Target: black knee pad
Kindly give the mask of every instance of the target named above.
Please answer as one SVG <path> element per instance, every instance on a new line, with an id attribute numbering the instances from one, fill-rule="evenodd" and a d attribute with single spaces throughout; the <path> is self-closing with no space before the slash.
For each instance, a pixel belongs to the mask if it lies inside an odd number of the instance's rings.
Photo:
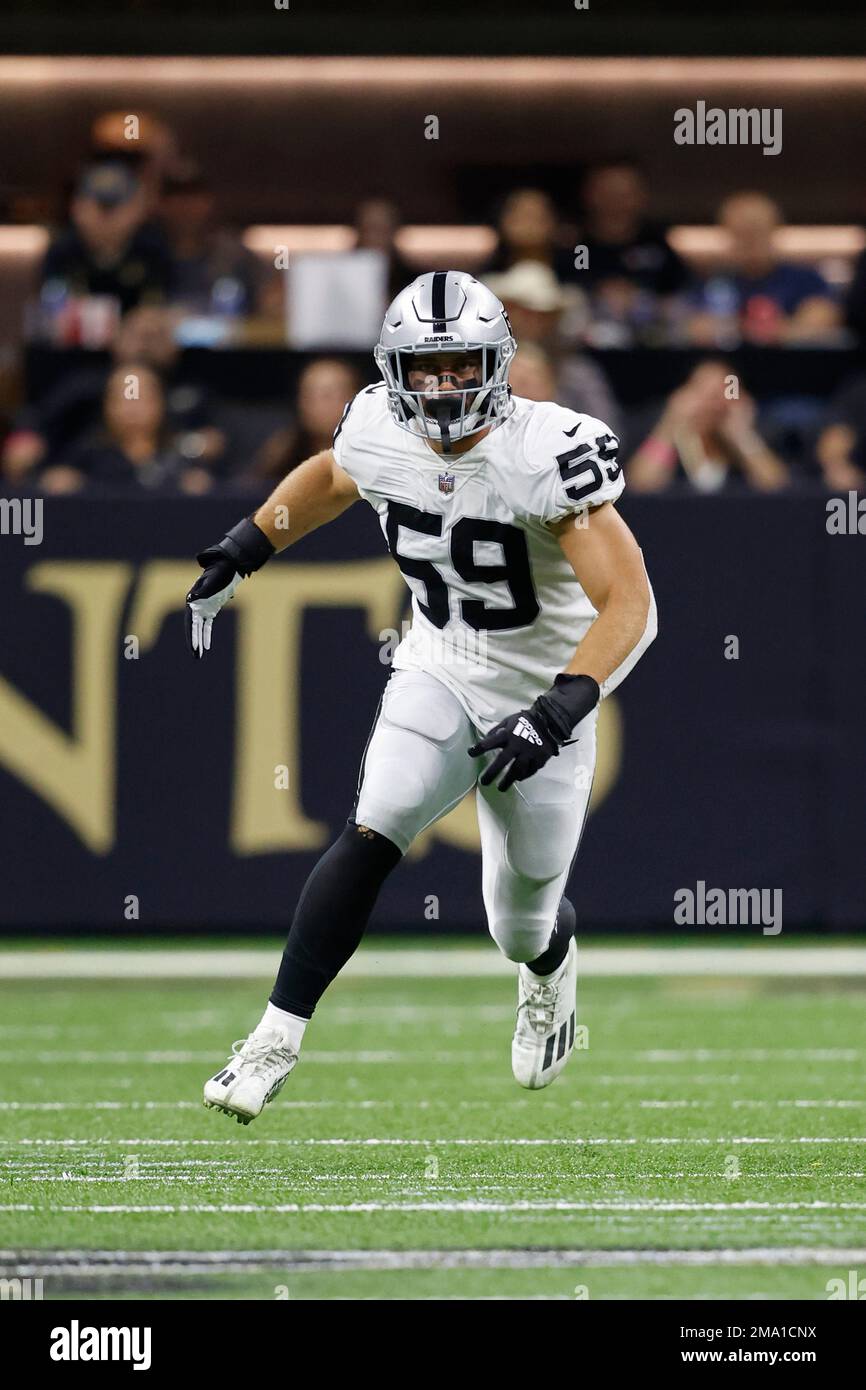
<path id="1" fill-rule="evenodd" d="M 350 817 L 344 830 L 332 847 L 332 851 L 337 851 L 334 859 L 356 867 L 369 866 L 371 871 L 381 869 L 383 876 L 393 868 L 402 856 L 400 849 L 387 837 L 365 825 L 360 825 Z"/>

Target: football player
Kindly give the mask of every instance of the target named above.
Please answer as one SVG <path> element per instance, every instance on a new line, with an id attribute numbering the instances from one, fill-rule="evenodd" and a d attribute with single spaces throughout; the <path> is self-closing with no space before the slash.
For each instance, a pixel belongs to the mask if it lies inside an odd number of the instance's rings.
<path id="1" fill-rule="evenodd" d="M 413 619 L 397 650 L 361 766 L 357 796 L 346 827 L 313 870 L 298 901 L 274 988 L 261 1021 L 204 1087 L 204 1102 L 248 1124 L 280 1090 L 298 1060 L 305 1029 L 319 999 L 360 943 L 381 887 L 417 835 L 475 790 L 482 849 L 483 897 L 489 930 L 501 952 L 517 966 L 518 1007 L 512 1046 L 512 1074 L 526 1088 L 544 1088 L 562 1071 L 574 1046 L 576 975 L 575 912 L 563 893 L 585 820 L 594 767 L 598 703 L 622 681 L 656 635 L 655 605 L 639 547 L 613 505 L 624 487 L 615 438 L 603 422 L 550 403 L 513 397 L 507 375 L 517 345 L 502 303 L 468 272 L 422 274 L 388 308 L 375 356 L 383 381 L 360 391 L 346 407 L 332 446 L 288 474 L 261 508 L 197 557 L 204 571 L 189 593 L 187 624 L 192 652 L 202 658 L 211 646 L 213 619 L 243 581 L 283 548 L 364 498 L 376 511 L 389 548 L 411 591 Z"/>

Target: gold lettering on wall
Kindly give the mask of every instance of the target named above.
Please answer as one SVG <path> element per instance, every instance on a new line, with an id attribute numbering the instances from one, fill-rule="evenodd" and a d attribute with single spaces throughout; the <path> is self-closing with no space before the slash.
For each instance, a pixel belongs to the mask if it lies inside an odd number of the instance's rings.
<path id="1" fill-rule="evenodd" d="M 235 733 L 229 847 L 241 855 L 321 849 L 328 840 L 329 827 L 305 815 L 301 797 L 302 634 L 305 611 L 310 608 L 361 609 L 370 641 L 378 645 L 382 631 L 399 628 L 404 596 L 403 577 L 388 556 L 370 560 L 273 566 L 239 588 L 227 613 L 235 612 L 235 690 L 216 691 L 216 698 L 234 703 Z M 121 613 L 135 571 L 132 565 L 118 562 L 44 561 L 29 569 L 25 582 L 30 591 L 51 595 L 69 605 L 71 624 L 71 732 L 67 732 L 0 676 L 0 763 L 52 807 L 95 855 L 111 851 L 116 836 L 117 688 Z M 194 572 L 184 561 L 156 560 L 141 566 L 124 632 L 135 634 L 143 652 L 155 644 L 167 615 L 184 608 L 184 596 Z M 598 761 L 590 808 L 599 806 L 619 776 L 622 757 L 622 720 L 614 697 L 599 707 Z M 409 854 L 425 855 L 437 840 L 469 852 L 479 851 L 479 834 L 472 795 L 417 839 Z M 316 651 L 337 684 L 352 681 L 339 649 Z M 181 645 L 175 659 L 193 665 Z M 219 640 L 222 616 L 215 625 L 215 641 Z M 346 812 L 353 788 L 346 784 Z M 389 669 L 382 665 L 383 685 Z"/>
<path id="2" fill-rule="evenodd" d="M 243 584 L 234 597 L 242 615 L 238 627 L 235 760 L 230 840 L 232 850 L 239 854 L 318 849 L 328 842 L 330 828 L 305 816 L 301 804 L 301 640 L 304 611 L 313 607 L 361 608 L 366 614 L 368 636 L 375 642 L 383 629 L 394 625 L 403 593 L 403 577 L 388 556 L 377 559 L 326 564 L 293 564 L 287 573 L 277 567 L 255 574 L 255 584 Z M 317 652 L 337 683 L 351 680 L 339 650 Z M 274 784 L 274 767 L 278 764 L 288 767 L 287 786 L 278 790 Z M 346 809 L 348 814 L 351 788 L 346 786 Z"/>
<path id="3" fill-rule="evenodd" d="M 314 607 L 363 608 L 370 640 L 377 641 L 380 631 L 395 624 L 404 586 L 400 572 L 386 556 L 369 561 L 276 565 L 241 585 L 224 614 L 215 621 L 214 640 L 220 641 L 220 627 L 234 611 L 236 626 L 235 740 L 229 839 L 232 852 L 245 855 L 319 849 L 328 841 L 329 827 L 305 815 L 301 800 L 301 639 L 305 609 Z M 182 608 L 191 576 L 189 563 L 157 561 L 144 565 L 127 627 L 138 635 L 142 651 L 153 644 L 168 613 Z M 345 675 L 340 652 L 321 653 L 337 681 Z M 275 778 L 276 767 L 286 772 Z"/>
<path id="4" fill-rule="evenodd" d="M 110 852 L 115 836 L 117 639 L 121 611 L 133 572 L 129 564 L 109 562 L 45 561 L 30 568 L 25 581 L 29 590 L 58 597 L 69 606 L 71 618 L 71 734 L 56 725 L 35 705 L 0 676 L 0 762 L 55 810 L 95 855 Z"/>

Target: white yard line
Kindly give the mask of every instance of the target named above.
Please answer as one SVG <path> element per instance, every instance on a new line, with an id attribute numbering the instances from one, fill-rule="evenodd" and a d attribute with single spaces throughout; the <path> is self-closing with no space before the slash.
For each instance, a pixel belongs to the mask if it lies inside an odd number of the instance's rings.
<path id="1" fill-rule="evenodd" d="M 659 1083 L 659 1073 L 656 1069 L 651 1073 L 636 1074 L 615 1072 L 609 1073 L 595 1072 L 584 1062 L 581 1083 L 584 1088 L 594 1085 L 603 1086 L 632 1086 L 647 1090 Z M 718 1072 L 720 1073 L 690 1073 L 688 1077 L 688 1085 L 714 1087 L 721 1085 L 735 1085 L 754 1084 L 754 1077 L 748 1074 Z M 609 1065 L 612 1057 L 608 1053 L 604 1060 Z"/>
<path id="2" fill-rule="evenodd" d="M 711 1061 L 745 1061 L 749 1062 L 814 1060 L 819 1061 L 858 1061 L 866 1055 L 863 1049 L 855 1048 L 752 1048 L 746 1049 L 658 1049 L 639 1051 L 634 1054 L 639 1060 L 652 1063 L 684 1063 Z"/>
<path id="3" fill-rule="evenodd" d="M 817 1144 L 866 1144 L 866 1136 L 790 1136 L 775 1135 L 766 1137 L 746 1136 L 721 1136 L 571 1137 L 429 1138 L 370 1137 L 356 1138 L 293 1138 L 289 1137 L 255 1138 L 242 1137 L 243 1146 L 328 1147 L 415 1147 L 425 1149 L 436 1147 L 572 1147 L 592 1146 L 693 1145 L 701 1146 Z M 234 1132 L 229 1130 L 224 1139 L 180 1138 L 32 1138 L 0 1139 L 1 1147 L 49 1147 L 138 1146 L 143 1147 L 224 1146 L 232 1143 Z"/>
<path id="4" fill-rule="evenodd" d="M 53 1050 L 49 1051 L 14 1052 L 3 1051 L 4 1062 L 25 1065 L 128 1065 L 132 1064 L 155 1065 L 215 1064 L 220 1054 L 215 1051 L 160 1050 L 148 1051 Z M 401 1050 L 360 1050 L 356 1051 L 320 1050 L 303 1050 L 303 1061 L 308 1064 L 358 1064 L 363 1065 L 417 1063 L 491 1062 L 501 1058 L 501 1050 L 462 1050 L 407 1051 Z"/>
<path id="5" fill-rule="evenodd" d="M 13 1111 L 40 1112 L 105 1110 L 110 1111 L 175 1110 L 201 1110 L 201 1102 L 179 1100 L 162 1102 L 158 1101 L 147 1101 L 129 1102 L 95 1099 L 86 1102 L 44 1101 L 37 1102 L 15 1101 L 0 1101 L 0 1111 Z"/>
<path id="6" fill-rule="evenodd" d="M 731 1101 L 732 1108 L 764 1108 L 770 1106 L 785 1108 L 831 1109 L 860 1109 L 866 1105 L 866 1101 L 859 1099 L 783 1099 L 771 1100 L 735 1099 Z"/>
<path id="7" fill-rule="evenodd" d="M 727 1097 L 708 1099 L 644 1099 L 632 1096 L 616 1100 L 571 1100 L 568 1107 L 599 1109 L 638 1107 L 644 1109 L 690 1109 L 716 1107 L 720 1104 L 726 1104 L 735 1109 L 746 1108 L 863 1109 L 866 1105 L 865 1099 L 742 1099 Z M 0 1110 L 42 1113 L 58 1112 L 175 1110 L 182 1111 L 199 1111 L 202 1102 L 187 1100 L 157 1101 L 120 1101 L 104 1099 L 94 1099 L 89 1101 L 22 1101 L 0 1100 Z M 450 1109 L 502 1109 L 505 1102 L 497 1100 L 449 1101 L 364 1099 L 344 1100 L 288 1100 L 280 1098 L 279 1109 L 319 1109 L 362 1110 L 386 1109 L 427 1110 L 443 1107 Z M 523 1107 L 532 1103 L 521 1097 L 516 1097 L 508 1101 L 508 1108 Z"/>
<path id="8" fill-rule="evenodd" d="M 514 1007 L 510 1004 L 479 1005 L 475 1003 L 442 1005 L 409 1005 L 389 1002 L 386 1006 L 379 1002 L 362 1005 L 335 1005 L 331 1003 L 322 1006 L 322 1015 L 328 1026 L 349 1026 L 372 1021 L 381 1029 L 384 1023 L 389 1027 L 407 1024 L 427 1025 L 458 1021 L 470 1026 L 480 1023 L 494 1023 L 514 1019 Z"/>
<path id="9" fill-rule="evenodd" d="M 866 1058 L 866 1049 L 850 1048 L 762 1048 L 746 1049 L 623 1050 L 623 1058 L 659 1065 L 719 1061 L 766 1062 L 779 1061 L 856 1062 Z M 212 1064 L 217 1054 L 213 1051 L 173 1050 L 56 1050 L 3 1051 L 3 1062 L 24 1065 L 165 1065 Z M 303 1050 L 302 1057 L 304 1064 L 402 1064 L 494 1061 L 502 1055 L 498 1049 L 479 1050 L 475 1048 L 433 1051 L 392 1049 L 347 1051 L 339 1050 Z M 607 1053 L 608 1061 L 617 1054 Z"/>
<path id="10" fill-rule="evenodd" d="M 545 1212 L 588 1212 L 693 1213 L 829 1211 L 845 1212 L 866 1211 L 866 1202 L 831 1202 L 822 1200 L 782 1202 L 747 1201 L 729 1202 L 679 1202 L 651 1198 L 640 1201 L 579 1201 L 559 1199 L 502 1202 L 477 1200 L 450 1202 L 426 1201 L 395 1202 L 389 1201 L 335 1203 L 276 1203 L 116 1204 L 69 1204 L 38 1207 L 33 1203 L 0 1204 L 1 1213 L 31 1213 L 36 1212 L 96 1214 L 318 1214 L 432 1213 L 499 1214 Z"/>
<path id="11" fill-rule="evenodd" d="M 157 1186 L 175 1183 L 191 1183 L 203 1185 L 228 1179 L 246 1181 L 253 1177 L 257 1181 L 264 1177 L 279 1177 L 285 1186 L 286 1172 L 279 1168 L 257 1168 L 252 1175 L 244 1166 L 214 1164 L 214 1169 L 195 1173 L 147 1169 L 133 1175 L 119 1172 L 112 1175 L 64 1172 L 60 1174 L 35 1171 L 24 1163 L 6 1169 L 6 1174 L 14 1173 L 18 1181 L 34 1184 L 107 1184 L 116 1186 L 120 1183 Z M 394 1188 L 390 1196 L 417 1197 L 421 1188 L 438 1196 L 445 1193 L 512 1192 L 515 1185 L 526 1185 L 534 1180 L 549 1181 L 549 1173 L 520 1173 L 509 1183 L 485 1183 L 474 1180 L 456 1184 L 443 1184 L 437 1181 L 416 1182 L 411 1188 Z M 569 1173 L 569 1184 L 602 1180 L 630 1180 L 667 1182 L 683 1179 L 708 1179 L 707 1173 L 702 1171 L 656 1173 L 636 1172 L 623 1173 L 590 1171 L 582 1174 Z M 345 1173 L 321 1174 L 300 1181 L 292 1177 L 292 1188 L 315 1190 L 317 1184 L 328 1183 L 338 1187 L 345 1186 L 347 1179 Z M 843 1171 L 823 1170 L 821 1178 L 862 1179 L 866 1174 L 862 1171 Z M 362 1180 L 374 1181 L 382 1185 L 383 1175 L 379 1172 L 352 1174 L 352 1183 Z M 811 1178 L 812 1174 L 800 1172 L 778 1172 L 774 1171 L 771 1177 L 791 1179 Z"/>
<path id="12" fill-rule="evenodd" d="M 565 1249 L 544 1251 L 512 1249 L 325 1251 L 282 1250 L 266 1251 L 29 1251 L 22 1255 L 12 1251 L 0 1251 L 0 1273 L 5 1277 L 43 1277 L 68 1275 L 97 1279 L 113 1275 L 162 1276 L 259 1273 L 274 1271 L 300 1273 L 368 1271 L 605 1268 L 645 1266 L 695 1267 L 826 1267 L 851 1268 L 866 1263 L 866 1247 L 844 1248 L 795 1246 L 734 1249 Z"/>
<path id="13" fill-rule="evenodd" d="M 775 939 L 747 947 L 587 947 L 580 950 L 580 969 L 586 975 L 596 977 L 654 976 L 795 977 L 866 977 L 866 947 L 787 947 Z M 276 942 L 273 949 L 183 948 L 116 949 L 63 947 L 0 951 L 0 979 L 124 979 L 148 981 L 160 978 L 187 979 L 264 979 L 273 976 L 280 957 Z M 382 950 L 362 948 L 349 962 L 343 974 L 350 978 L 471 978 L 513 976 L 516 968 L 491 946 L 486 949 L 458 949 L 444 945 L 431 948 Z"/>

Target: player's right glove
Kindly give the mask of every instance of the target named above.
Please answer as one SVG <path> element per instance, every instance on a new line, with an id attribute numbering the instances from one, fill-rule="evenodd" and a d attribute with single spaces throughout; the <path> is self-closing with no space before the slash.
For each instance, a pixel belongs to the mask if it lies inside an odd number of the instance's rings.
<path id="1" fill-rule="evenodd" d="M 217 544 L 199 553 L 196 558 L 204 571 L 187 595 L 187 637 L 193 656 L 200 658 L 210 649 L 213 619 L 234 593 L 243 578 L 260 568 L 275 552 L 275 548 L 261 529 L 249 518 L 244 518 Z"/>
<path id="2" fill-rule="evenodd" d="M 499 791 L 506 791 L 514 782 L 524 780 L 538 772 L 568 742 L 575 727 L 598 703 L 600 696 L 599 685 L 591 676 L 560 673 L 549 690 L 538 697 L 528 709 L 519 711 L 497 724 L 491 732 L 467 750 L 471 757 L 477 757 L 487 752 L 496 752 L 495 757 L 480 776 L 480 784 L 487 787 L 496 781 Z"/>

